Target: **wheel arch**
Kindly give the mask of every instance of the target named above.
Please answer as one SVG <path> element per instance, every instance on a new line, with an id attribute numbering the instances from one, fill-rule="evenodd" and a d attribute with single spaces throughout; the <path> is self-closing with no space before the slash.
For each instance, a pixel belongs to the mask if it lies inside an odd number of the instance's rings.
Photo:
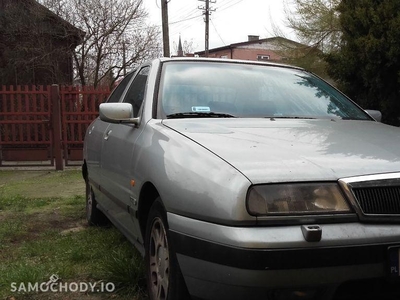
<path id="1" fill-rule="evenodd" d="M 151 206 L 152 206 L 155 201 L 159 196 L 159 193 L 156 187 L 150 182 L 146 182 L 143 186 L 141 190 L 139 198 L 138 215 L 140 230 L 143 237 L 145 238 L 147 221 Z"/>
<path id="2" fill-rule="evenodd" d="M 84 160 L 82 166 L 82 174 L 83 178 L 87 184 L 89 178 L 88 177 L 88 171 L 87 167 L 86 160 Z"/>

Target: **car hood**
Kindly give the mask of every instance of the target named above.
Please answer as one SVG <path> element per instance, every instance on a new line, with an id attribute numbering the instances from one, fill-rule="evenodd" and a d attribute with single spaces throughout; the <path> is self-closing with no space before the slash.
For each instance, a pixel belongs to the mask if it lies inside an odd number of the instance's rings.
<path id="1" fill-rule="evenodd" d="M 308 181 L 335 180 L 345 177 L 400 171 L 400 129 L 373 121 L 329 120 L 268 119 L 186 119 L 164 120 L 163 124 L 204 147 L 237 169 L 253 183 Z"/>

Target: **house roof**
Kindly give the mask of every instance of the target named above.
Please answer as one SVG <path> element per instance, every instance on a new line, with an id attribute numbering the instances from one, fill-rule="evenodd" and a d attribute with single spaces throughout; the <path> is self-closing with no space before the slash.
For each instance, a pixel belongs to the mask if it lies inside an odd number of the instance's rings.
<path id="1" fill-rule="evenodd" d="M 0 7 L 3 11 L 10 7 L 14 6 L 23 5 L 30 12 L 38 12 L 43 14 L 45 20 L 54 21 L 59 24 L 67 31 L 69 36 L 73 36 L 76 44 L 80 43 L 85 34 L 85 32 L 70 23 L 61 17 L 56 14 L 46 7 L 35 0 L 0 0 Z M 33 10 L 37 9 L 37 11 Z"/>
<path id="2" fill-rule="evenodd" d="M 83 37 L 86 33 L 84 31 L 73 25 L 61 17 L 56 14 L 46 7 L 34 0 L 29 0 L 35 3 L 40 9 L 44 11 L 44 13 L 48 15 L 48 17 L 58 21 L 60 23 L 69 30 L 70 30 L 76 33 L 79 37 Z"/>
<path id="3" fill-rule="evenodd" d="M 225 50 L 229 50 L 231 49 L 249 45 L 260 44 L 267 42 L 279 41 L 279 42 L 292 44 L 293 46 L 298 47 L 310 47 L 308 46 L 289 39 L 282 37 L 276 36 L 278 37 L 273 37 L 269 38 L 259 39 L 236 43 L 231 44 L 229 45 L 216 48 L 210 49 L 209 50 L 210 53 Z M 200 56 L 205 54 L 205 51 L 197 51 L 199 52 L 194 53 Z"/>

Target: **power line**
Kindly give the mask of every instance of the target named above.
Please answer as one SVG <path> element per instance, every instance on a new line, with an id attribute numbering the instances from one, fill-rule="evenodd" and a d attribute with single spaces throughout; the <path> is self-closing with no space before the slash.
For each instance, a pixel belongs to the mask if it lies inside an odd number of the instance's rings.
<path id="1" fill-rule="evenodd" d="M 210 20 L 212 25 L 215 31 L 224 45 L 226 45 L 226 44 L 217 30 L 211 18 Z"/>
<path id="2" fill-rule="evenodd" d="M 180 7 L 178 10 L 174 11 L 174 15 L 176 16 L 179 15 L 177 16 L 184 15 L 190 13 L 194 10 L 197 10 L 194 7 L 193 3 L 189 3 L 189 5 Z"/>
<path id="3" fill-rule="evenodd" d="M 177 21 L 173 22 L 169 22 L 169 25 L 171 25 L 183 22 L 197 18 L 202 17 L 202 15 L 198 15 L 193 17 L 192 17 L 185 19 L 184 19 Z"/>
<path id="4" fill-rule="evenodd" d="M 173 23 L 177 22 L 181 20 L 187 19 L 198 13 L 197 7 L 193 9 L 190 11 L 186 11 L 188 12 L 184 14 L 180 14 L 179 17 L 176 18 L 176 16 L 172 21 Z"/>
<path id="5" fill-rule="evenodd" d="M 220 11 L 218 12 L 224 11 L 238 4 L 244 0 L 238 0 L 237 2 L 233 3 L 235 1 L 233 0 L 231 1 L 230 1 L 227 3 L 226 3 L 225 7 L 221 6 L 218 11 Z M 232 3 L 234 4 L 231 4 Z M 230 4 L 232 5 L 229 5 Z"/>
<path id="6" fill-rule="evenodd" d="M 173 32 L 172 35 L 177 35 L 175 34 L 180 33 L 187 30 L 192 27 L 198 24 L 195 22 L 187 22 L 185 23 L 180 23 L 171 27 Z"/>
<path id="7" fill-rule="evenodd" d="M 196 16 L 190 17 L 191 20 L 185 20 L 189 18 L 185 18 L 184 20 L 186 21 L 178 20 L 179 21 L 183 21 L 175 24 L 173 24 L 171 25 L 171 29 L 174 33 L 175 34 L 179 32 L 180 33 L 186 30 L 191 27 L 196 26 L 199 24 L 196 20 L 200 19 L 202 16 L 203 15 L 200 15 Z"/>
<path id="8" fill-rule="evenodd" d="M 192 25 L 198 23 L 196 22 L 191 22 L 189 21 L 194 20 L 201 17 L 202 16 L 198 14 L 198 10 L 197 7 L 193 7 L 193 2 L 188 5 L 182 7 L 182 6 L 176 11 L 172 9 L 171 8 L 172 15 L 171 13 L 172 18 L 170 24 L 171 24 L 171 28 L 173 32 L 179 32 L 179 33 L 183 31 L 187 28 L 192 26 Z"/>
<path id="9" fill-rule="evenodd" d="M 196 11 L 195 7 L 192 5 L 190 6 L 186 6 L 182 7 L 179 9 L 175 11 L 174 9 L 173 11 L 173 15 L 175 18 L 179 18 L 179 17 L 191 14 L 194 11 Z"/>

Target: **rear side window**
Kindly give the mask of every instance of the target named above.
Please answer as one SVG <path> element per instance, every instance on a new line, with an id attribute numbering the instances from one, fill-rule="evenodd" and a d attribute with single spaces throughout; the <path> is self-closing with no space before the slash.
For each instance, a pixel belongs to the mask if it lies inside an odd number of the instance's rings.
<path id="1" fill-rule="evenodd" d="M 135 72 L 131 72 L 133 73 L 128 74 L 118 85 L 113 91 L 110 97 L 108 98 L 107 103 L 112 103 L 119 102 L 120 99 L 124 91 L 132 77 Z"/>

